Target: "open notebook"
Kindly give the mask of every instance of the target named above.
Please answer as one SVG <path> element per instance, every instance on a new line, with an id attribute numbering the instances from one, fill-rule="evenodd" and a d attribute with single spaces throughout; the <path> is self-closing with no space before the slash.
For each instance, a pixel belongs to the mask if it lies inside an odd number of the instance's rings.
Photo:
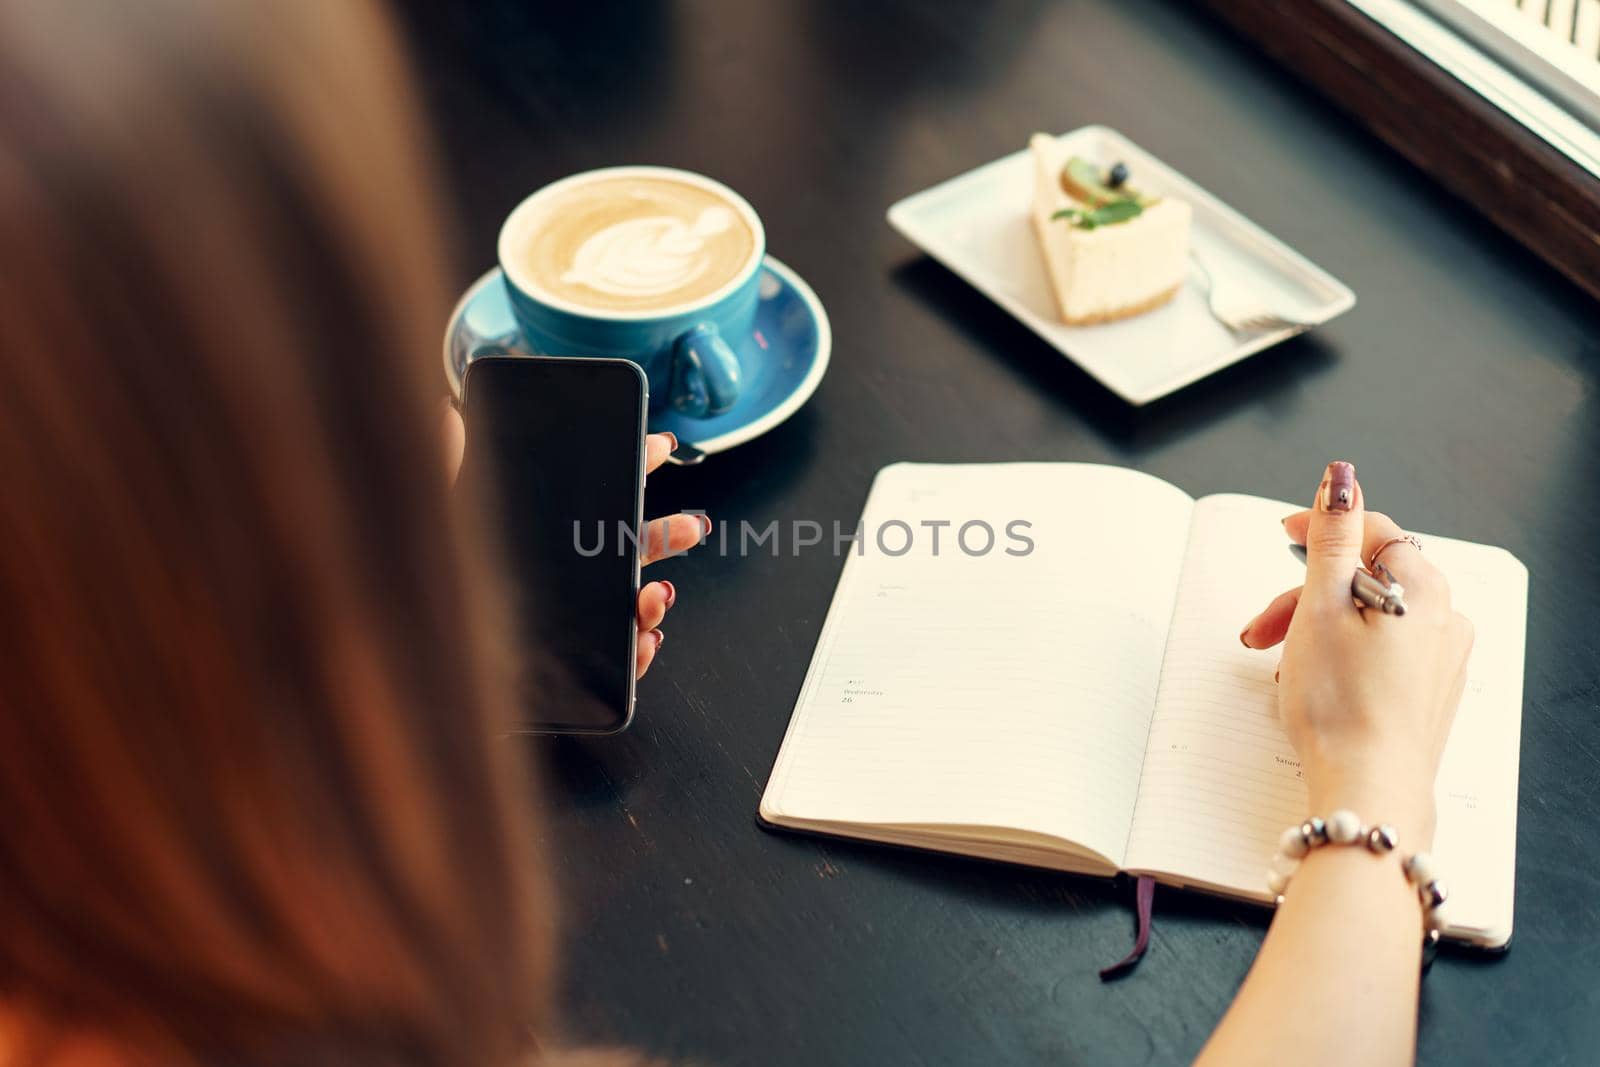
<path id="1" fill-rule="evenodd" d="M 1309 814 L 1298 762 L 1277 721 L 1274 675 L 1279 653 L 1242 648 L 1237 631 L 1275 595 L 1303 581 L 1304 568 L 1289 553 L 1279 520 L 1301 506 L 1236 494 L 1193 499 L 1167 482 L 1131 470 L 1084 464 L 1020 463 L 973 465 L 896 464 L 879 471 L 866 505 L 859 548 L 850 553 L 759 811 L 769 824 L 1092 874 L 1147 873 L 1161 882 L 1270 903 L 1264 877 L 1280 832 Z M 1527 574 L 1521 563 L 1503 549 L 1423 535 L 1428 556 L 1451 580 L 1454 603 L 1477 627 L 1469 677 L 1438 781 L 1439 819 L 1433 852 L 1451 891 L 1448 937 L 1499 947 L 1511 936 Z M 970 520 L 983 520 L 997 535 L 990 552 L 981 526 L 969 529 L 964 552 L 955 535 Z M 926 522 L 944 521 L 936 555 Z"/>

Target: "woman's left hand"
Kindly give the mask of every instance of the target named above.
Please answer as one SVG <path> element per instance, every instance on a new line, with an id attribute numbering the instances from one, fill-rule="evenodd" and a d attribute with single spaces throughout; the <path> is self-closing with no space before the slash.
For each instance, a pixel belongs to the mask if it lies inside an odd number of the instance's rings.
<path id="1" fill-rule="evenodd" d="M 711 520 L 705 515 L 680 514 L 648 521 L 641 546 L 641 566 L 678 554 L 700 544 L 711 530 Z M 639 630 L 636 655 L 636 676 L 643 677 L 665 638 L 660 627 L 667 611 L 676 603 L 676 589 L 670 581 L 661 580 L 648 583 L 641 588 L 637 602 L 636 621 Z M 673 434 L 647 434 L 646 441 L 646 472 L 653 471 L 660 467 L 679 444 Z"/>
<path id="2" fill-rule="evenodd" d="M 670 581 L 661 580 L 646 584 L 641 588 L 636 605 L 636 625 L 639 631 L 636 646 L 636 677 L 643 678 L 665 638 L 660 624 L 676 602 L 676 589 Z M 680 514 L 648 521 L 641 543 L 641 566 L 684 552 L 702 542 L 711 529 L 711 520 L 705 515 Z M 452 483 L 459 472 L 465 449 L 465 427 L 459 411 L 446 401 L 442 434 L 445 446 L 446 472 Z M 646 435 L 646 473 L 657 470 L 679 445 L 674 434 L 664 433 Z"/>

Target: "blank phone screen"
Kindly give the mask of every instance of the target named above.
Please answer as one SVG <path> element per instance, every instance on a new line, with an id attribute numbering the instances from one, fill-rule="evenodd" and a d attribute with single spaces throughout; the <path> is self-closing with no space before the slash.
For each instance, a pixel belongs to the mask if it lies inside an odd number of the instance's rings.
<path id="1" fill-rule="evenodd" d="M 560 732 L 612 732 L 626 727 L 632 710 L 638 579 L 637 533 L 641 520 L 645 383 L 636 365 L 623 361 L 556 358 L 494 357 L 473 361 L 467 374 L 463 406 L 468 441 L 462 475 L 491 507 L 502 548 L 502 581 L 519 633 L 519 684 L 524 728 Z"/>

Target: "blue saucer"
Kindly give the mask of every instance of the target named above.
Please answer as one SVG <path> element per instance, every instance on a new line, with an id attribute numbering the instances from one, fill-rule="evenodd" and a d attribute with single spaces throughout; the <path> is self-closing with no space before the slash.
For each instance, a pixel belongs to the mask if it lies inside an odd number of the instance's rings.
<path id="1" fill-rule="evenodd" d="M 831 329 L 826 313 L 811 288 L 788 267 L 769 255 L 763 262 L 757 316 L 750 334 L 733 343 L 740 364 L 742 381 L 739 399 L 730 411 L 708 418 L 690 418 L 670 409 L 651 413 L 649 427 L 652 432 L 670 431 L 693 450 L 705 454 L 722 451 L 755 438 L 783 422 L 811 396 L 826 371 L 831 351 Z M 451 315 L 443 346 L 444 369 L 453 394 L 458 397 L 467 363 L 481 355 L 527 352 L 515 323 L 499 267 L 480 277 L 464 295 Z"/>

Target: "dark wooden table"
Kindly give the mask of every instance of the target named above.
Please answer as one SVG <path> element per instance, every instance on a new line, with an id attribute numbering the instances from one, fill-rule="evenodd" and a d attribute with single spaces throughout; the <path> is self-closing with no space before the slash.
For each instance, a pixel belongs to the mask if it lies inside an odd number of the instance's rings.
<path id="1" fill-rule="evenodd" d="M 1531 569 L 1515 942 L 1503 959 L 1444 956 L 1425 983 L 1420 1044 L 1424 1063 L 1592 1063 L 1600 1052 L 1600 884 L 1593 847 L 1600 773 L 1600 357 L 1595 306 L 1249 48 L 1181 3 L 733 2 L 521 4 L 409 13 L 460 225 L 463 282 L 491 264 L 497 223 L 522 195 L 559 175 L 603 165 L 647 161 L 701 170 L 736 186 L 765 216 L 771 250 L 810 280 L 830 312 L 836 341 L 830 372 L 811 402 L 777 431 L 706 463 L 651 479 L 651 511 L 703 506 L 717 519 L 855 521 L 873 472 L 891 461 L 1075 460 L 1132 465 L 1200 494 L 1227 490 L 1308 499 L 1326 459 L 1354 460 L 1370 500 L 1408 525 L 1510 547 Z M 795 557 L 719 558 L 708 550 L 659 567 L 681 590 L 663 656 L 643 687 L 638 725 L 615 740 L 533 742 L 550 792 L 549 846 L 564 893 L 564 1014 L 574 1034 L 714 1063 L 1171 1063 L 1193 1056 L 1223 1011 L 1263 936 L 1265 913 L 1181 893 L 1158 893 L 1154 947 L 1133 977 L 1103 986 L 1094 973 L 1127 949 L 1132 928 L 1127 887 L 1031 870 L 762 832 L 753 817 L 842 564 L 816 548 Z M 1327 328 L 1263 354 L 1142 411 L 1129 408 L 887 227 L 883 211 L 897 198 L 1023 146 L 1028 133 L 1092 123 L 1119 128 L 1354 287 L 1359 306 Z M 1351 1019 L 1307 1025 L 1310 1040 L 1334 1040 Z"/>

